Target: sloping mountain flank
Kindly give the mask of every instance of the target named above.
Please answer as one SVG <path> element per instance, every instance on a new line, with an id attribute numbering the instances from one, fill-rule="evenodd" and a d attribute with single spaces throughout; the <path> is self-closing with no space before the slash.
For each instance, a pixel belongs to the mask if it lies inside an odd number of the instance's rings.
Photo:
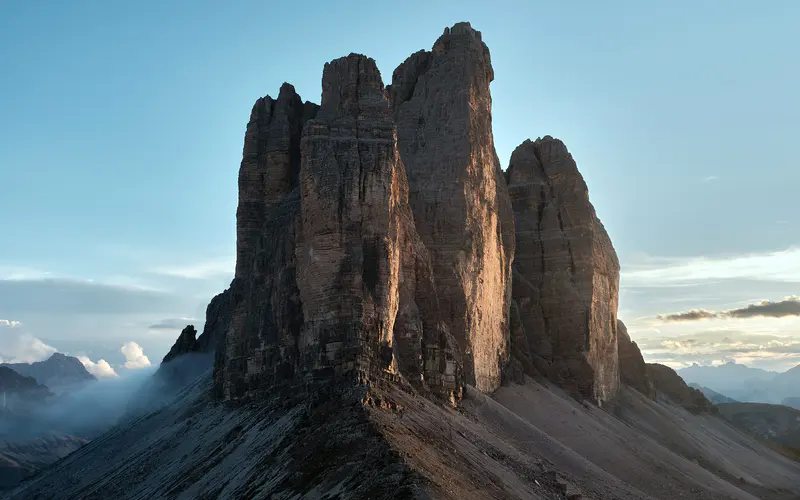
<path id="1" fill-rule="evenodd" d="M 701 393 L 686 386 L 674 371 L 647 365 L 617 318 L 619 264 L 610 240 L 589 201 L 587 187 L 564 143 L 548 136 L 521 144 L 503 176 L 491 136 L 491 58 L 480 33 L 464 22 L 446 29 L 430 50 L 414 53 L 396 69 L 386 89 L 374 59 L 354 53 L 324 65 L 320 106 L 302 100 L 291 85 L 283 84 L 277 98 L 258 98 L 247 126 L 239 175 L 236 274 L 230 288 L 209 304 L 203 335 L 189 325 L 119 425 L 10 492 L 9 498 L 142 499 L 617 499 L 788 500 L 800 496 L 800 464 L 768 448 L 715 415 Z"/>
<path id="2" fill-rule="evenodd" d="M 24 376 L 33 377 L 37 382 L 50 388 L 56 388 L 77 385 L 97 380 L 95 376 L 89 373 L 81 362 L 77 358 L 59 353 L 53 353 L 47 360 L 31 363 L 15 363 L 2 365 L 10 368 Z"/>

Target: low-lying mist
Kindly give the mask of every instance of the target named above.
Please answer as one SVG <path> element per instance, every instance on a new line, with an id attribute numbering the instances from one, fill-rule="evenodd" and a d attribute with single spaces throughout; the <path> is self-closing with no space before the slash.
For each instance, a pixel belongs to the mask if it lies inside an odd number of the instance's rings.
<path id="1" fill-rule="evenodd" d="M 0 439 L 19 441 L 45 435 L 58 434 L 67 434 L 91 438 L 95 437 L 113 426 L 127 410 L 132 398 L 147 398 L 147 394 L 141 392 L 142 386 L 155 375 L 156 367 L 126 372 L 118 377 L 101 379 L 88 382 L 80 386 L 71 388 L 37 403 L 18 408 L 8 408 L 4 411 L 0 410 Z"/>

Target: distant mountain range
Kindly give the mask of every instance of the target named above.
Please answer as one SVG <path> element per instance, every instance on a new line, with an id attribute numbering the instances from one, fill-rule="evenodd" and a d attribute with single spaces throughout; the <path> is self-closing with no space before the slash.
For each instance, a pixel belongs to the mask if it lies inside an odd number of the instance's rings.
<path id="1" fill-rule="evenodd" d="M 58 353 L 54 353 L 51 357 L 43 361 L 31 363 L 6 363 L 2 365 L 28 377 L 33 377 L 38 383 L 46 386 L 51 389 L 55 390 L 85 383 L 85 382 L 97 380 L 95 376 L 89 373 L 81 362 L 77 358 Z"/>
<path id="2" fill-rule="evenodd" d="M 690 367 L 678 370 L 679 375 L 690 385 L 694 384 L 705 393 L 709 390 L 722 396 L 740 402 L 747 402 L 777 404 L 786 404 L 785 400 L 800 402 L 800 365 L 782 373 L 764 370 L 732 362 L 717 366 L 701 366 L 696 364 Z M 713 402 L 718 403 L 712 397 L 706 394 Z M 718 402 L 731 402 L 721 400 Z"/>
<path id="3" fill-rule="evenodd" d="M 64 410 L 68 405 L 77 406 L 79 402 L 72 403 L 70 389 L 80 390 L 97 379 L 87 371 L 81 362 L 76 358 L 57 353 L 46 360 L 30 364 L 16 363 L 0 365 L 0 490 L 16 485 L 23 479 L 72 452 L 89 441 L 88 435 L 73 435 L 77 429 L 73 422 L 72 413 Z M 56 388 L 57 396 L 50 388 Z"/>
<path id="4" fill-rule="evenodd" d="M 689 386 L 696 389 L 701 391 L 707 399 L 716 405 L 724 403 L 736 403 L 737 401 L 711 389 L 700 385 L 695 383 L 690 383 Z"/>

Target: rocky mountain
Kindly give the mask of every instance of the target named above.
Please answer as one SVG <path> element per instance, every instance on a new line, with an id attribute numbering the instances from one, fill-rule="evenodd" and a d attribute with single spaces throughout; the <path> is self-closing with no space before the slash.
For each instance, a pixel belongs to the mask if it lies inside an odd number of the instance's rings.
<path id="1" fill-rule="evenodd" d="M 618 338 L 618 346 L 619 366 L 621 382 L 629 387 L 638 391 L 642 394 L 651 398 L 655 397 L 655 390 L 653 386 L 653 381 L 648 373 L 648 369 L 646 364 L 636 342 L 632 341 L 628 333 L 627 328 L 621 320 L 618 320 L 617 326 Z"/>
<path id="2" fill-rule="evenodd" d="M 689 386 L 702 392 L 705 397 L 712 403 L 716 405 L 723 403 L 736 403 L 737 401 L 724 395 L 717 392 L 709 388 L 701 386 L 698 384 L 690 383 Z"/>
<path id="3" fill-rule="evenodd" d="M 1 365 L 8 367 L 25 376 L 34 378 L 38 383 L 54 389 L 81 384 L 96 380 L 95 376 L 91 375 L 77 358 L 54 352 L 47 360 L 31 363 L 14 363 Z"/>
<path id="4" fill-rule="evenodd" d="M 0 366 L 0 392 L 2 399 L 0 403 L 0 413 L 14 412 L 32 403 L 37 403 L 53 395 L 45 386 L 41 385 L 32 377 L 22 375 L 6 366 Z"/>
<path id="5" fill-rule="evenodd" d="M 55 434 L 48 434 L 31 439 L 17 440 L 4 436 L 0 436 L 0 490 L 6 490 L 17 485 L 26 478 L 31 476 L 88 443 L 89 439 L 69 435 Z"/>
<path id="6" fill-rule="evenodd" d="M 781 405 L 775 405 L 759 403 L 742 403 L 734 402 L 718 404 L 720 415 L 736 426 L 760 438 L 772 441 L 786 447 L 792 448 L 800 452 L 800 410 Z"/>
<path id="7" fill-rule="evenodd" d="M 800 397 L 800 365 L 782 373 L 774 372 L 750 367 L 732 362 L 717 366 L 703 366 L 695 365 L 679 370 L 680 375 L 688 381 L 710 389 L 738 401 L 749 402 L 759 402 L 773 404 L 781 404 L 786 398 Z"/>
<path id="8" fill-rule="evenodd" d="M 282 85 L 277 98 L 260 97 L 251 110 L 240 164 L 236 272 L 230 288 L 210 302 L 202 335 L 187 325 L 139 399 L 119 425 L 11 492 L 9 498 L 101 498 L 583 499 L 791 499 L 800 494 L 800 466 L 713 416 L 713 405 L 666 366 L 647 365 L 617 316 L 619 264 L 609 238 L 589 201 L 587 187 L 564 143 L 548 136 L 519 145 L 504 176 L 492 142 L 490 84 L 494 77 L 489 51 L 480 33 L 464 22 L 445 29 L 430 51 L 418 51 L 398 66 L 387 88 L 374 60 L 359 53 L 336 59 L 323 66 L 321 105 L 304 101 L 290 84 Z"/>
<path id="9" fill-rule="evenodd" d="M 660 364 L 653 363 L 646 365 L 648 377 L 652 383 L 656 396 L 666 397 L 671 401 L 685 408 L 692 413 L 715 412 L 715 406 L 706 398 L 702 392 L 687 385 L 677 372 L 671 368 Z"/>
<path id="10" fill-rule="evenodd" d="M 619 273 L 619 262 L 610 240 L 588 199 L 588 190 L 574 160 L 562 142 L 548 136 L 534 141 L 527 140 L 513 152 L 507 174 L 516 225 L 517 255 L 514 264 L 513 296 L 525 334 L 516 350 L 531 375 L 540 374 L 571 390 L 601 402 L 614 398 L 619 385 L 617 314 Z"/>

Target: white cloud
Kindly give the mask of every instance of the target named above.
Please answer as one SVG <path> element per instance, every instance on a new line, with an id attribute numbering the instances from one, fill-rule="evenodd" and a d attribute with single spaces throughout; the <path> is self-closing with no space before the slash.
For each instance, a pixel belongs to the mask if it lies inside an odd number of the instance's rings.
<path id="1" fill-rule="evenodd" d="M 642 287 L 691 286 L 716 280 L 741 279 L 796 283 L 800 281 L 800 247 L 793 247 L 782 251 L 714 257 L 660 258 L 648 258 L 644 264 L 632 265 L 623 270 L 621 280 L 622 286 Z"/>
<path id="2" fill-rule="evenodd" d="M 77 358 L 79 359 L 89 373 L 99 378 L 118 377 L 118 375 L 112 367 L 103 359 L 101 359 L 95 363 L 92 360 L 85 356 L 78 356 Z"/>
<path id="3" fill-rule="evenodd" d="M 0 326 L 6 327 L 13 328 L 21 326 L 21 322 L 17 321 L 8 320 L 4 319 L 0 319 Z"/>
<path id="4" fill-rule="evenodd" d="M 704 182 L 709 182 L 717 180 L 719 178 L 716 176 L 711 175 L 713 176 L 708 176 L 703 179 Z"/>
<path id="5" fill-rule="evenodd" d="M 30 363 L 45 360 L 58 350 L 27 333 L 21 333 L 14 331 L 0 333 L 0 357 L 4 362 L 25 363 Z"/>
<path id="6" fill-rule="evenodd" d="M 232 275 L 235 268 L 235 260 L 233 256 L 227 256 L 200 262 L 189 265 L 165 266 L 159 267 L 153 270 L 154 273 L 172 277 L 192 279 L 206 279 L 228 275 Z"/>
<path id="7" fill-rule="evenodd" d="M 126 358 L 125 367 L 129 369 L 136 369 L 145 368 L 151 366 L 151 363 L 147 356 L 143 354 L 143 350 L 136 342 L 130 341 L 122 346 L 120 350 L 125 357 Z"/>

